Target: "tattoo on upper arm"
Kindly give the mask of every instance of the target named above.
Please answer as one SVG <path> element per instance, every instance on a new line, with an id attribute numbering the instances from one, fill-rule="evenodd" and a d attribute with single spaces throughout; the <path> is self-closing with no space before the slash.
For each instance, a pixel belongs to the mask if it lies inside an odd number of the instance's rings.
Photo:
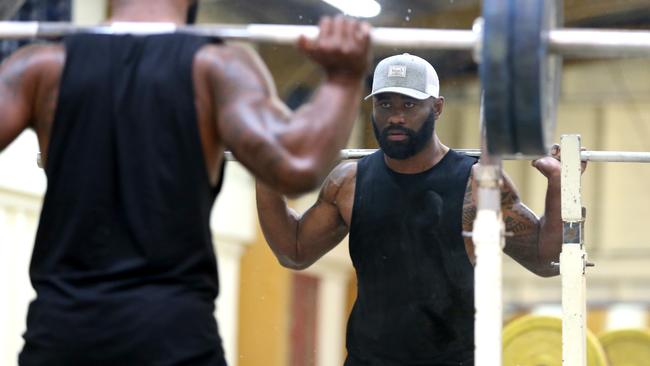
<path id="1" fill-rule="evenodd" d="M 547 270 L 539 262 L 539 250 L 538 246 L 539 232 L 539 220 L 535 214 L 521 202 L 519 195 L 511 182 L 506 179 L 501 188 L 501 209 L 505 226 L 506 236 L 506 244 L 504 251 L 515 260 L 533 272 L 537 272 L 543 270 Z M 465 193 L 463 205 L 463 229 L 468 231 L 472 229 L 473 222 L 476 216 L 477 209 L 474 203 L 472 193 L 473 189 L 470 178 Z"/>
<path id="2" fill-rule="evenodd" d="M 476 217 L 477 208 L 473 201 L 473 195 L 472 180 L 470 177 L 467 184 L 465 194 L 463 201 L 463 208 L 462 219 L 463 229 L 467 231 L 471 230 L 474 221 Z"/>
<path id="3" fill-rule="evenodd" d="M 505 207 L 503 211 L 506 233 L 507 231 L 505 252 L 528 268 L 533 269 L 539 265 L 539 251 L 538 247 L 539 231 L 539 220 L 527 207 L 520 203 L 516 203 Z"/>
<path id="4" fill-rule="evenodd" d="M 519 202 L 520 200 L 518 193 L 514 189 L 513 187 L 508 184 L 504 184 L 501 190 L 501 205 L 506 208 L 511 207 Z"/>

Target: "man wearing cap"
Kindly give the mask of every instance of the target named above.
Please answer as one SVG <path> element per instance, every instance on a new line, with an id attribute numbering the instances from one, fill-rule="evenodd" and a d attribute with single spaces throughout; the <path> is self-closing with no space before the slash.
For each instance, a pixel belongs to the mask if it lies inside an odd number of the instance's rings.
<path id="1" fill-rule="evenodd" d="M 345 162 L 336 167 L 326 180 L 316 203 L 301 215 L 288 208 L 283 197 L 257 182 L 257 204 L 262 229 L 271 248 L 283 266 L 294 269 L 305 269 L 334 247 L 348 234 L 351 259 L 356 270 L 358 293 L 347 327 L 347 357 L 345 365 L 473 365 L 474 351 L 474 252 L 471 238 L 462 236 L 463 231 L 471 231 L 476 210 L 472 172 L 478 164 L 476 159 L 457 152 L 444 145 L 435 133 L 435 125 L 443 110 L 444 98 L 439 95 L 439 80 L 434 68 L 424 59 L 407 53 L 383 59 L 375 69 L 372 93 L 367 97 L 373 100 L 372 125 L 381 149 L 357 162 Z M 558 260 L 561 244 L 559 151 L 555 148 L 552 156 L 533 161 L 533 166 L 548 178 L 545 215 L 540 219 L 522 203 L 512 182 L 505 176 L 502 187 L 502 210 L 508 235 L 504 251 L 535 274 L 551 277 L 559 272 L 549 264 Z"/>

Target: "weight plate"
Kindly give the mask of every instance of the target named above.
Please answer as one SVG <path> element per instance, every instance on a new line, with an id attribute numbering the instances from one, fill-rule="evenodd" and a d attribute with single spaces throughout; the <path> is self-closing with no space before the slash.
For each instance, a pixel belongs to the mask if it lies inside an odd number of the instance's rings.
<path id="1" fill-rule="evenodd" d="M 638 329 L 626 329 L 610 331 L 599 334 L 598 338 L 604 350 L 610 366 L 645 366 L 650 364 L 650 331 Z"/>
<path id="2" fill-rule="evenodd" d="M 561 57 L 549 53 L 547 38 L 548 31 L 561 23 L 561 9 L 558 5 L 558 0 L 528 0 L 510 2 L 512 7 L 510 11 L 513 16 L 510 41 L 511 56 L 512 113 L 516 150 L 526 155 L 545 155 L 554 140 L 556 112 L 560 87 L 561 69 Z"/>
<path id="3" fill-rule="evenodd" d="M 505 326 L 503 330 L 503 366 L 562 366 L 562 320 L 556 317 L 528 315 L 514 320 Z M 587 330 L 587 366 L 607 366 L 605 355 L 602 348 L 595 335 Z"/>
<path id="4" fill-rule="evenodd" d="M 516 150 L 512 125 L 510 96 L 511 88 L 509 54 L 510 16 L 509 12 L 510 8 L 509 4 L 510 0 L 506 1 L 500 0 L 484 0 L 482 8 L 483 26 L 483 33 L 481 55 L 481 62 L 479 68 L 481 83 L 483 91 L 483 116 L 487 147 L 490 154 L 512 154 Z"/>

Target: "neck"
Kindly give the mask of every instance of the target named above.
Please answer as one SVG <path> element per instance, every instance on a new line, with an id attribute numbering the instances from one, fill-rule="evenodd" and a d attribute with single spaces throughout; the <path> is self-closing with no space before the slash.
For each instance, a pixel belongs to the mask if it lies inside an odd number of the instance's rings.
<path id="1" fill-rule="evenodd" d="M 416 174 L 428 170 L 437 164 L 446 154 L 450 148 L 441 143 L 436 134 L 434 132 L 434 135 L 430 142 L 419 152 L 409 158 L 400 160 L 391 158 L 384 154 L 384 159 L 388 167 L 395 172 L 406 174 Z"/>
<path id="2" fill-rule="evenodd" d="M 111 22 L 170 22 L 179 25 L 185 24 L 187 11 L 187 5 L 182 2 L 178 1 L 143 0 L 139 1 L 124 1 L 114 0 L 112 10 L 112 15 L 108 21 Z"/>

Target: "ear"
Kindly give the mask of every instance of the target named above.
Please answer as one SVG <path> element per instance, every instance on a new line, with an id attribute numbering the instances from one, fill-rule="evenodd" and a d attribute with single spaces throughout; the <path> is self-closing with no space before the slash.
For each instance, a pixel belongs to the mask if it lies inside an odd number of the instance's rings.
<path id="1" fill-rule="evenodd" d="M 433 107 L 436 118 L 437 120 L 442 113 L 444 104 L 444 97 L 442 96 L 437 97 L 439 98 L 433 98 Z"/>

